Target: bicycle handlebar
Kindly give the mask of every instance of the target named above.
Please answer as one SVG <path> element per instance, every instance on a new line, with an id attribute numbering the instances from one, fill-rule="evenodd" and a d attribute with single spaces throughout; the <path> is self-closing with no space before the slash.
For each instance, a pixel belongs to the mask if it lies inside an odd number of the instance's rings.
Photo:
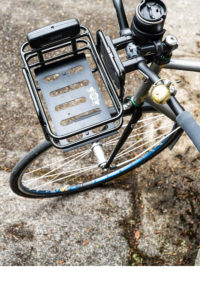
<path id="1" fill-rule="evenodd" d="M 122 0 L 113 0 L 114 7 L 115 7 L 119 24 L 120 30 L 120 36 L 126 36 L 131 34 L 131 33 L 126 16 L 123 3 Z"/>

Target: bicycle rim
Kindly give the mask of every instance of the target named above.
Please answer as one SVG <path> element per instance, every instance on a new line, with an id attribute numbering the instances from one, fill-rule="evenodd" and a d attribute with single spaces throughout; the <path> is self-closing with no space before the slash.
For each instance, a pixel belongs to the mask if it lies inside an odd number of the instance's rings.
<path id="1" fill-rule="evenodd" d="M 87 189 L 95 187 L 124 174 L 133 169 L 138 167 L 155 156 L 163 150 L 180 134 L 179 130 L 172 121 L 163 115 L 156 113 L 143 114 L 143 118 L 139 121 L 126 142 L 116 157 L 113 164 L 117 166 L 115 170 L 102 170 L 98 165 L 90 144 L 79 148 L 73 151 L 65 153 L 55 148 L 48 142 L 39 145 L 29 153 L 15 167 L 11 175 L 10 184 L 14 192 L 22 196 L 29 197 L 51 197 L 78 192 Z M 112 136 L 106 139 L 101 140 L 102 148 L 108 158 L 123 131 L 122 127 L 117 135 Z M 124 128 L 130 117 L 126 117 Z"/>

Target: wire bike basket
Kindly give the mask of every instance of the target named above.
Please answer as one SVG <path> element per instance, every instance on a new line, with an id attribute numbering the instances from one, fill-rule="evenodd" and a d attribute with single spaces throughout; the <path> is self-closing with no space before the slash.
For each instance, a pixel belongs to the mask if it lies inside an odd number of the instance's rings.
<path id="1" fill-rule="evenodd" d="M 95 142 L 114 134 L 122 125 L 122 107 L 121 100 L 97 51 L 94 41 L 90 32 L 86 27 L 80 26 L 78 20 L 72 19 L 42 28 L 28 34 L 27 37 L 28 41 L 21 47 L 21 54 L 24 65 L 23 72 L 38 118 L 44 133 L 47 140 L 50 140 L 55 147 L 67 151 L 86 144 Z M 108 106 L 104 100 L 105 96 L 110 105 Z"/>

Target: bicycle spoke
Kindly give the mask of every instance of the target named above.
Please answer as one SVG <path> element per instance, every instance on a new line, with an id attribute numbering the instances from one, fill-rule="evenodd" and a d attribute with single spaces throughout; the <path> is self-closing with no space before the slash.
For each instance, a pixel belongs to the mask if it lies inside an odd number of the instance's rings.
<path id="1" fill-rule="evenodd" d="M 46 165 L 40 168 L 36 169 L 32 171 L 30 171 L 24 174 L 24 176 L 34 173 L 42 169 L 45 169 L 50 167 L 51 166 L 64 161 L 72 157 L 76 158 L 78 156 L 82 154 L 87 152 L 89 150 L 84 150 L 84 151 L 77 153 L 79 154 L 74 154 L 70 156 L 65 158 L 58 161 L 53 162 L 53 163 Z"/>
<path id="2" fill-rule="evenodd" d="M 130 153 L 138 149 L 143 147 L 144 146 L 145 146 L 150 143 L 151 143 L 151 141 L 147 141 L 149 142 L 143 143 L 143 144 L 131 149 L 131 151 L 129 148 L 131 147 L 127 148 L 130 150 L 128 150 L 122 153 L 119 153 L 121 154 L 115 157 L 118 158 L 125 155 L 126 154 Z M 163 135 L 156 138 L 153 140 L 162 139 L 160 138 L 165 137 L 165 135 L 164 133 Z M 140 142 L 136 142 L 133 146 L 139 143 Z"/>
<path id="3" fill-rule="evenodd" d="M 150 124 L 154 123 L 153 124 L 159 120 L 157 119 L 159 119 L 164 116 L 162 115 L 158 118 L 157 116 L 156 119 L 157 120 L 155 120 L 151 123 L 146 124 L 135 129 L 134 128 L 132 132 L 134 132 L 142 129 L 149 126 L 149 124 Z M 104 144 L 108 145 L 106 144 L 112 144 L 113 141 L 117 141 L 118 139 L 118 137 L 115 137 L 115 138 Z M 150 120 L 155 119 L 155 117 L 151 118 L 149 118 L 145 120 Z M 137 124 L 143 122 L 143 120 L 139 120 Z M 128 125 L 126 124 L 124 125 L 122 126 L 125 127 Z M 133 135 L 132 135 L 128 138 L 130 139 Z"/>
<path id="4" fill-rule="evenodd" d="M 152 130 L 145 132 L 145 134 L 147 134 L 152 133 L 165 128 L 169 128 L 169 125 L 164 125 L 166 126 L 162 126 L 153 130 Z M 139 133 L 138 134 L 132 135 L 130 135 L 129 139 L 128 137 L 129 140 L 136 137 L 144 135 L 144 133 Z M 110 145 L 114 144 L 115 143 L 110 143 Z"/>
<path id="5" fill-rule="evenodd" d="M 36 189 L 38 189 L 47 185 L 50 183 L 54 183 L 60 180 L 63 180 L 71 177 L 78 174 L 80 175 L 82 173 L 88 171 L 97 167 L 96 164 L 95 166 L 87 167 L 88 168 L 83 168 L 83 170 L 81 172 L 73 173 L 67 176 L 60 178 L 56 180 L 52 180 L 48 182 L 38 186 L 36 186 Z"/>
<path id="6" fill-rule="evenodd" d="M 54 169 L 46 173 L 46 174 L 32 180 L 33 179 L 25 181 L 25 183 L 26 183 L 39 180 L 39 179 L 43 179 L 43 178 L 52 176 L 51 172 L 52 173 L 53 173 L 57 170 L 64 167 L 66 164 L 70 164 L 68 163 L 73 161 L 75 162 L 71 165 L 70 166 L 70 167 L 74 165 L 74 164 L 78 162 L 76 161 L 78 160 L 74 161 L 76 159 L 72 159 L 72 160 L 65 162 L 65 164 L 61 165 L 61 166 Z M 79 160 L 85 157 L 90 151 L 86 151 L 85 153 L 76 157 Z M 28 174 L 27 172 L 26 175 Z"/>
<path id="7" fill-rule="evenodd" d="M 149 151 L 160 143 L 163 139 L 162 137 L 160 140 L 159 138 L 159 141 L 152 145 L 148 148 L 142 152 L 138 155 L 136 156 L 132 159 L 127 160 L 122 163 L 118 164 L 117 167 L 119 167 L 123 165 L 131 162 L 142 156 L 144 154 Z M 174 133 L 181 128 L 179 127 L 176 128 L 176 129 L 171 132 L 166 136 L 164 137 L 166 138 L 170 136 L 170 135 Z"/>

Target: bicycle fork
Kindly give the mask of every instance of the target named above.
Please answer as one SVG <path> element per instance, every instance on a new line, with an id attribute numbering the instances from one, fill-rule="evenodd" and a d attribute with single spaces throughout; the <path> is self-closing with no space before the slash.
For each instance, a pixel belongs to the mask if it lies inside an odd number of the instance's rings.
<path id="1" fill-rule="evenodd" d="M 140 86 L 134 97 L 134 104 L 136 105 L 131 104 L 132 115 L 127 126 L 126 127 L 115 147 L 107 161 L 102 146 L 98 143 L 93 144 L 92 149 L 98 163 L 98 166 L 102 168 L 102 169 L 106 169 L 108 168 L 113 169 L 116 167 L 111 165 L 114 159 L 118 153 L 119 151 L 126 141 L 128 137 L 131 133 L 138 121 L 141 117 L 142 113 L 142 109 L 141 107 L 144 101 L 143 100 L 147 95 L 152 85 L 150 81 L 148 80 L 143 80 L 143 81 Z M 154 63 L 153 63 L 151 67 L 152 69 L 155 73 L 159 73 L 161 67 Z M 124 105 L 124 111 L 126 110 L 125 107 L 127 105 Z M 169 114 L 172 112 L 168 112 Z M 131 103 L 130 101 L 128 104 Z M 171 114 L 170 117 L 172 118 Z M 130 109 L 129 106 L 128 109 Z"/>

